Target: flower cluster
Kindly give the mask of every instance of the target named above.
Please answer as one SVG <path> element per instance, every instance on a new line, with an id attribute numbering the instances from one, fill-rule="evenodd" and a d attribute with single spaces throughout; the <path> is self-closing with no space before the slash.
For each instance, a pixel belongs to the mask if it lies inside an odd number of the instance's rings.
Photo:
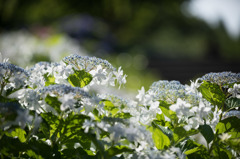
<path id="1" fill-rule="evenodd" d="M 7 90 L 11 89 L 15 89 L 16 90 L 20 88 L 25 86 L 27 79 L 29 75 L 24 69 L 15 65 L 11 64 L 7 62 L 3 62 L 5 63 L 0 63 L 0 95 L 5 95 L 7 91 Z"/>
<path id="2" fill-rule="evenodd" d="M 219 73 L 209 73 L 205 75 L 200 78 L 199 79 L 199 80 L 204 81 L 206 81 L 217 84 L 224 87 L 228 88 L 228 85 L 240 82 L 240 73 L 225 72 L 221 72 Z"/>
<path id="3" fill-rule="evenodd" d="M 75 55 L 71 55 L 64 58 L 63 59 L 62 61 L 68 65 L 72 66 L 74 70 L 83 70 L 91 74 L 93 78 L 92 83 L 89 84 L 91 85 L 96 84 L 104 85 L 108 86 L 107 85 L 115 86 L 115 80 L 121 87 L 121 85 L 126 83 L 126 75 L 124 75 L 122 70 L 120 66 L 118 69 L 118 70 L 111 65 L 107 60 L 105 60 L 98 58 L 94 57 L 82 56 L 74 54 Z"/>
<path id="4" fill-rule="evenodd" d="M 172 104 L 176 102 L 178 98 L 180 98 L 192 104 L 200 103 L 199 102 L 199 96 L 198 92 L 189 92 L 188 89 L 189 86 L 185 86 L 183 85 L 178 81 L 157 81 L 159 82 L 154 82 L 150 87 L 150 88 L 147 93 L 149 95 L 155 100 L 159 100 L 166 101 L 169 103 L 173 103 Z"/>

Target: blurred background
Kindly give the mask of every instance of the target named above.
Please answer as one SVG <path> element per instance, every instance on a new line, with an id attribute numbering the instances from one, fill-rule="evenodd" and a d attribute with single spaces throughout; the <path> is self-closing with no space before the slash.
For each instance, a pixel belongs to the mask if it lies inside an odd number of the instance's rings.
<path id="1" fill-rule="evenodd" d="M 184 84 L 189 84 L 189 81 L 210 72 L 231 71 L 240 73 L 240 0 L 234 0 L 125 0 L 33 0 L 0 0 L 0 51 L 4 57 L 10 58 L 11 62 L 19 65 L 23 67 L 31 65 L 38 61 L 58 61 L 63 57 L 70 54 L 75 53 L 82 55 L 94 56 L 106 59 L 116 67 L 122 66 L 124 72 L 128 75 L 126 87 L 132 90 L 140 89 L 142 85 L 148 88 L 153 81 L 162 80 L 178 80 Z"/>

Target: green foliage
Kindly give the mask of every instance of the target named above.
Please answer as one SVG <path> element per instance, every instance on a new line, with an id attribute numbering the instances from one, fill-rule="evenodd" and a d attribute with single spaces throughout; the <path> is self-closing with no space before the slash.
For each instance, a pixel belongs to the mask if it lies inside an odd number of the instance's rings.
<path id="1" fill-rule="evenodd" d="M 14 138 L 18 138 L 21 143 L 22 141 L 22 143 L 26 141 L 25 134 L 26 136 L 26 132 L 22 129 L 20 128 L 16 128 L 15 130 L 8 134 L 7 135 Z"/>
<path id="2" fill-rule="evenodd" d="M 234 132 L 234 131 L 239 132 L 240 130 L 240 119 L 236 117 L 231 117 L 227 118 L 219 122 L 216 127 L 216 131 L 219 133 Z"/>
<path id="3" fill-rule="evenodd" d="M 124 152 L 128 153 L 126 152 L 133 152 L 134 150 L 129 148 L 126 146 L 116 146 L 109 148 L 107 151 L 109 158 L 114 157 L 114 156 L 122 153 Z"/>
<path id="4" fill-rule="evenodd" d="M 92 81 L 92 77 L 90 73 L 86 72 L 83 70 L 74 70 L 74 74 L 69 75 L 68 80 L 68 81 L 72 86 L 77 87 L 81 87 L 81 88 L 87 85 Z"/>
<path id="5" fill-rule="evenodd" d="M 57 97 L 53 97 L 49 95 L 47 95 L 45 99 L 45 102 L 52 107 L 60 114 L 61 112 L 61 108 L 60 110 L 61 103 L 58 99 Z"/>
<path id="6" fill-rule="evenodd" d="M 118 113 L 119 109 L 118 107 L 114 105 L 111 101 L 105 100 L 107 101 L 102 102 L 104 103 L 104 109 L 109 111 L 110 112 L 112 116 L 114 116 Z"/>
<path id="7" fill-rule="evenodd" d="M 176 118 L 176 113 L 169 109 L 169 106 L 171 106 L 171 104 L 169 104 L 165 101 L 158 101 L 160 102 L 159 106 L 165 116 L 173 120 L 174 121 L 177 117 Z"/>
<path id="8" fill-rule="evenodd" d="M 62 156 L 60 156 L 64 159 L 75 158 L 85 159 L 86 158 L 92 159 L 96 158 L 93 156 L 89 156 L 85 150 L 84 152 L 84 149 L 80 147 L 76 148 L 75 150 L 75 148 L 71 148 L 65 149 L 61 152 L 62 154 Z"/>
<path id="9" fill-rule="evenodd" d="M 221 134 L 220 135 L 228 133 L 226 134 L 228 134 L 230 138 L 223 141 L 221 142 L 227 143 L 227 145 L 222 145 L 221 148 L 222 150 L 219 150 L 218 147 L 220 146 L 216 145 L 215 144 L 215 148 L 217 152 L 221 151 L 222 155 L 224 153 L 228 153 L 226 154 L 230 153 L 225 151 L 227 150 L 224 150 L 227 146 L 228 145 L 233 149 L 239 153 L 240 151 L 240 119 L 236 117 L 230 117 L 221 121 L 217 124 L 216 129 L 217 134 Z M 227 155 L 229 156 L 231 155 Z M 232 157 L 228 157 L 230 158 Z"/>
<path id="10" fill-rule="evenodd" d="M 172 137 L 174 137 L 174 141 L 177 143 L 184 141 L 184 140 L 190 136 L 197 134 L 199 131 L 193 129 L 193 130 L 186 131 L 182 126 L 177 126 L 179 127 L 175 127 L 173 131 L 174 132 L 174 136 Z"/>
<path id="11" fill-rule="evenodd" d="M 4 97 L 0 95 L 0 102 L 3 103 L 14 102 L 18 101 L 16 99 L 12 99 L 5 97 Z"/>
<path id="12" fill-rule="evenodd" d="M 216 132 L 218 132 L 218 134 L 225 133 L 227 133 L 231 135 L 231 138 L 239 138 L 240 136 L 240 119 L 234 116 L 235 117 L 230 117 L 223 120 L 218 123 L 216 127 Z"/>
<path id="13" fill-rule="evenodd" d="M 55 83 L 55 77 L 51 75 L 50 76 L 47 72 L 45 75 L 44 73 L 45 82 L 45 86 L 54 85 Z"/>
<path id="14" fill-rule="evenodd" d="M 132 117 L 133 116 L 129 113 L 125 113 L 121 112 L 123 113 L 118 113 L 113 117 L 117 118 L 128 119 Z"/>
<path id="15" fill-rule="evenodd" d="M 170 146 L 171 141 L 170 140 L 168 136 L 164 134 L 164 132 L 158 127 L 150 127 L 149 129 L 152 133 L 152 137 L 156 147 L 157 148 L 160 150 L 166 149 L 169 145 Z"/>
<path id="16" fill-rule="evenodd" d="M 184 154 L 185 154 L 188 156 L 186 157 L 190 159 L 195 158 L 193 159 L 197 158 L 196 159 L 200 158 L 203 159 L 207 159 L 211 156 L 207 153 L 207 150 L 203 145 L 199 144 L 196 142 L 190 139 L 186 139 L 188 140 L 185 140 L 185 144 L 183 145 L 182 150 L 185 150 Z"/>
<path id="17" fill-rule="evenodd" d="M 170 140 L 174 139 L 173 138 L 173 132 L 167 127 L 162 126 L 157 124 L 153 121 L 152 123 L 153 127 L 158 129 L 162 131 L 165 135 L 167 135 Z"/>
<path id="18" fill-rule="evenodd" d="M 226 98 L 225 95 L 221 89 L 219 85 L 204 81 L 202 85 L 198 88 L 199 90 L 202 94 L 204 98 L 208 100 L 211 104 L 216 105 L 219 107 L 217 108 L 222 108 L 222 107 L 224 103 Z"/>

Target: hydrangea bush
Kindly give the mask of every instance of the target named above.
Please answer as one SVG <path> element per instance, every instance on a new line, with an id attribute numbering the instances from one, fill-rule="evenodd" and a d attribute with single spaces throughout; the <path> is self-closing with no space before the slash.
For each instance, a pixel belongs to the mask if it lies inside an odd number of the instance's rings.
<path id="1" fill-rule="evenodd" d="M 180 158 L 240 158 L 240 73 L 225 72 L 219 73 L 210 73 L 191 82 L 191 85 L 184 85 L 177 81 L 158 81 L 153 83 L 146 92 L 143 86 L 134 99 L 125 99 L 112 93 L 100 93 L 96 87 L 103 89 L 114 86 L 119 88 L 126 83 L 126 77 L 121 68 L 115 68 L 107 61 L 99 58 L 76 55 L 70 55 L 57 62 L 52 63 L 44 62 L 37 63 L 31 68 L 24 69 L 12 64 L 6 59 L 2 60 L 0 64 L 0 152 L 1 158 L 94 158 L 104 159 L 141 158 L 145 159 L 164 158 Z"/>

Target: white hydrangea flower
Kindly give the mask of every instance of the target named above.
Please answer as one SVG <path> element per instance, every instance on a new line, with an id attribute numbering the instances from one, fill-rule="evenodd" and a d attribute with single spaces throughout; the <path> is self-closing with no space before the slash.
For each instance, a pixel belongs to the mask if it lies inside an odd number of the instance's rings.
<path id="1" fill-rule="evenodd" d="M 106 80 L 106 76 L 107 74 L 106 69 L 103 69 L 101 65 L 98 65 L 96 69 L 90 71 L 89 73 L 92 74 L 93 78 L 93 79 L 96 83 L 97 84 L 103 84 L 103 85 L 107 84 Z"/>
<path id="2" fill-rule="evenodd" d="M 220 115 L 222 112 L 222 110 L 218 110 L 218 109 L 216 106 L 214 112 L 211 113 L 213 114 L 209 114 L 209 118 L 207 122 L 211 127 L 214 132 L 216 127 L 216 126 L 218 123 L 220 119 Z"/>
<path id="3" fill-rule="evenodd" d="M 171 105 L 169 108 L 171 110 L 175 112 L 176 112 L 177 116 L 179 119 L 184 118 L 186 118 L 190 116 L 194 115 L 194 113 L 190 112 L 191 106 L 192 105 L 188 103 L 179 98 L 178 97 L 176 104 Z"/>
<path id="4" fill-rule="evenodd" d="M 200 94 L 201 95 L 200 91 L 199 93 L 197 89 L 201 84 L 202 83 L 197 82 L 200 80 L 198 79 L 194 82 L 195 81 L 190 81 L 191 83 L 190 87 L 189 85 L 185 85 L 185 89 L 188 94 L 192 94 L 190 93 L 195 94 Z"/>
<path id="5" fill-rule="evenodd" d="M 228 91 L 232 96 L 233 97 L 239 98 L 240 100 L 240 84 L 236 84 L 236 82 L 233 86 L 233 88 L 229 88 Z"/>
<path id="6" fill-rule="evenodd" d="M 73 107 L 76 102 L 75 98 L 74 100 L 74 95 L 71 93 L 67 94 L 66 94 L 59 98 L 59 101 L 62 103 L 60 107 L 61 111 L 66 111 L 64 110 L 69 109 L 73 108 Z"/>
<path id="7" fill-rule="evenodd" d="M 114 71 L 114 75 L 116 76 L 116 79 L 119 84 L 119 89 L 121 86 L 121 85 L 126 83 L 126 79 L 127 75 L 123 75 L 123 71 L 120 66 L 118 69 L 118 71 Z"/>
<path id="8" fill-rule="evenodd" d="M 39 104 L 40 97 L 35 90 L 29 89 L 22 89 L 14 93 L 9 97 L 14 98 L 15 98 L 19 99 L 19 103 L 24 107 L 30 110 L 34 110 L 38 112 L 38 113 L 42 112 L 42 109 L 40 103 Z"/>
<path id="9" fill-rule="evenodd" d="M 67 81 L 67 77 L 68 79 L 69 75 L 73 74 L 74 72 L 71 65 L 66 65 L 62 60 L 57 66 L 53 67 L 53 75 L 55 78 L 55 83 L 60 84 L 65 84 L 69 85 L 69 83 Z"/>

